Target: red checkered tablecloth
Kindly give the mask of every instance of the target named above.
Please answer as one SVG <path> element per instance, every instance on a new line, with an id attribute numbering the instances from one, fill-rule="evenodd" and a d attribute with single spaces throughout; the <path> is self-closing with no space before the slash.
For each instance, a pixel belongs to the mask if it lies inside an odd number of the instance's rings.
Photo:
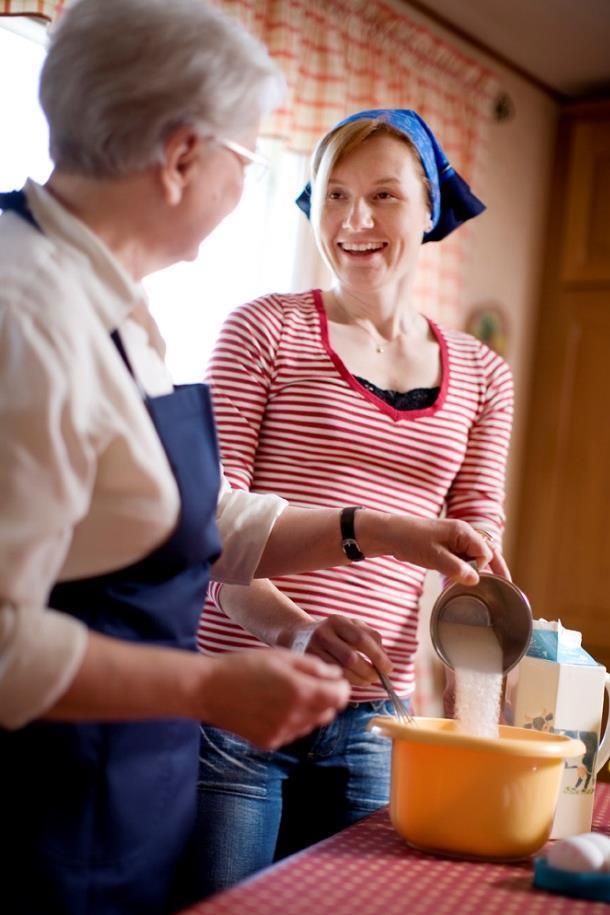
<path id="1" fill-rule="evenodd" d="M 386 808 L 330 838 L 272 866 L 240 884 L 186 910 L 182 915 L 340 915 L 444 915 L 448 913 L 497 915 L 548 915 L 609 914 L 610 909 L 606 903 L 581 900 L 533 889 L 531 863 L 503 864 L 455 860 L 423 854 L 409 848 L 391 826 Z M 594 828 L 610 835 L 610 785 L 597 784 Z"/>

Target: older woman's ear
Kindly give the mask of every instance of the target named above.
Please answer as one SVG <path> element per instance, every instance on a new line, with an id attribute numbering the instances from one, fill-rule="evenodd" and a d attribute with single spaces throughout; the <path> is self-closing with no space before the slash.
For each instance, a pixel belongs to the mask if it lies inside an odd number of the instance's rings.
<path id="1" fill-rule="evenodd" d="M 179 127 L 171 133 L 165 142 L 163 150 L 163 158 L 160 168 L 160 179 L 165 201 L 170 206 L 176 206 L 181 202 L 184 191 L 186 187 L 197 173 L 200 159 L 202 140 L 199 134 L 191 127 Z"/>

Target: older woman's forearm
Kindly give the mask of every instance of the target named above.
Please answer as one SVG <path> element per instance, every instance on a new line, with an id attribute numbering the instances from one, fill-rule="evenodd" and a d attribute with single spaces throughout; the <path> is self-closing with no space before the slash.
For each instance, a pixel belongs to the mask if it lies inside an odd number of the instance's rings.
<path id="1" fill-rule="evenodd" d="M 368 558 L 387 555 L 427 568 L 436 570 L 466 584 L 475 584 L 479 577 L 466 560 L 476 560 L 477 566 L 482 567 L 489 562 L 492 552 L 482 536 L 466 522 L 448 519 L 419 519 L 403 514 L 393 514 L 361 508 L 355 515 L 354 532 L 360 551 Z M 307 509 L 288 507 L 276 520 L 256 570 L 255 577 L 265 577 L 344 565 L 350 561 L 342 550 L 339 520 L 340 509 Z"/>
<path id="2" fill-rule="evenodd" d="M 347 564 L 348 560 L 342 550 L 339 523 L 340 510 L 336 508 L 322 509 L 305 509 L 288 506 L 277 519 L 271 531 L 255 573 L 257 578 L 322 569 Z"/>
<path id="3" fill-rule="evenodd" d="M 169 717 L 196 717 L 194 698 L 201 673 L 200 657 L 193 653 L 120 640 L 90 631 L 86 650 L 81 665 L 65 691 L 42 717 L 53 720 L 80 721 L 122 721 Z"/>
<path id="4" fill-rule="evenodd" d="M 48 720 L 69 721 L 116 721 L 145 720 L 180 717 L 201 721 L 232 731 L 260 746 L 273 749 L 308 732 L 313 728 L 328 723 L 349 699 L 349 687 L 338 666 L 330 666 L 317 658 L 303 657 L 280 649 L 244 651 L 209 657 L 193 652 L 121 641 L 91 632 L 84 659 L 69 687 L 44 716 Z"/>

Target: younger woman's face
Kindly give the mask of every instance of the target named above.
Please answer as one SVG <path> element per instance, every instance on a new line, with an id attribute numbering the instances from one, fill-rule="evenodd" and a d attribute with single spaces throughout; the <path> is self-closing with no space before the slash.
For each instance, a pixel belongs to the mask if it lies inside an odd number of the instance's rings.
<path id="1" fill-rule="evenodd" d="M 320 218 L 320 241 L 333 270 L 342 284 L 365 293 L 405 279 L 415 269 L 424 232 L 430 228 L 429 204 L 420 166 L 410 148 L 398 138 L 385 134 L 377 134 L 370 137 L 340 160 L 331 174 Z"/>

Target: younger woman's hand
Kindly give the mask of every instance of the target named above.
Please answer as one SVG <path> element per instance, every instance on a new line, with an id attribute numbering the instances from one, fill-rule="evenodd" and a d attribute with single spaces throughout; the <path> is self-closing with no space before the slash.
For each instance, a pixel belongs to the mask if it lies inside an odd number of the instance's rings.
<path id="1" fill-rule="evenodd" d="M 492 573 L 511 581 L 512 579 L 509 568 L 503 556 L 499 545 L 494 540 L 488 532 L 480 529 L 476 529 L 486 542 L 492 553 L 492 555 L 486 567 Z"/>
<path id="2" fill-rule="evenodd" d="M 302 626 L 296 629 L 292 644 L 292 649 L 316 656 L 329 663 L 337 664 L 342 668 L 343 674 L 352 685 L 366 685 L 380 682 L 373 664 L 388 675 L 392 669 L 392 663 L 383 649 L 381 635 L 374 629 L 360 620 L 336 614 L 322 621 Z"/>
<path id="3" fill-rule="evenodd" d="M 425 568 L 437 570 L 443 575 L 465 585 L 475 585 L 478 581 L 478 572 L 492 561 L 493 551 L 484 537 L 465 521 L 453 519 L 419 519 L 406 515 L 384 515 L 374 512 L 362 512 L 362 518 L 358 518 L 357 523 L 366 536 L 362 539 L 366 542 L 368 530 L 372 529 L 371 538 L 375 543 L 374 555 L 390 554 L 398 559 L 410 562 Z"/>

